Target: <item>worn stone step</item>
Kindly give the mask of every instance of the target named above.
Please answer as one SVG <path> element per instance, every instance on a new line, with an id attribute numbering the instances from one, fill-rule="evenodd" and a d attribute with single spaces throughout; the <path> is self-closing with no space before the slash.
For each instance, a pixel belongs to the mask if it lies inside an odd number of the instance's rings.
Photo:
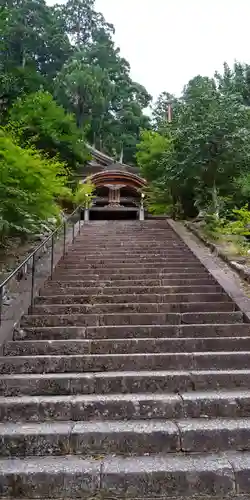
<path id="1" fill-rule="evenodd" d="M 180 369 L 196 369 L 197 365 L 197 358 L 200 365 L 199 368 L 207 368 L 200 362 L 205 361 L 203 358 L 207 358 L 206 364 L 210 364 L 209 368 L 217 368 L 218 361 L 224 361 L 224 368 L 228 368 L 229 362 L 235 363 L 229 366 L 232 368 L 244 368 L 250 359 L 250 352 L 243 352 L 230 354 L 230 362 L 228 354 L 226 360 L 222 353 L 215 353 L 208 355 L 201 353 L 199 358 L 191 353 L 180 353 L 142 354 L 128 354 L 76 355 L 64 355 L 12 356 L 0 357 L 0 373 L 6 374 L 17 373 L 33 373 L 84 372 L 109 371 L 125 370 L 125 371 L 145 369 L 160 370 L 166 368 L 175 370 Z"/>
<path id="2" fill-rule="evenodd" d="M 250 418 L 250 390 L 238 389 L 234 390 L 180 392 L 180 394 L 161 393 L 149 394 L 107 394 L 40 396 L 0 397 L 0 420 L 17 422 L 26 421 L 63 421 L 67 420 L 80 421 L 95 420 L 99 421 L 116 420 L 172 419 L 193 418 Z"/>
<path id="3" fill-rule="evenodd" d="M 105 249 L 109 243 L 110 234 L 103 236 L 103 241 L 101 245 L 97 245 L 93 244 L 87 242 L 87 238 L 79 240 L 76 239 L 74 245 L 70 247 L 69 251 L 66 255 L 70 253 L 86 253 L 90 254 L 92 250 L 95 256 L 100 253 L 108 253 L 109 249 Z M 168 253 L 173 253 L 174 251 L 187 253 L 192 254 L 192 250 L 182 242 L 178 243 L 168 238 L 167 245 L 165 243 L 165 239 L 154 242 L 154 246 L 149 248 L 149 253 L 157 253 L 158 251 Z M 117 245 L 117 253 L 129 253 L 131 250 L 131 242 L 122 240 L 120 235 L 120 239 L 121 245 Z M 147 249 L 145 249 L 143 244 L 139 244 L 134 241 L 132 245 L 135 250 L 135 254 L 140 252 L 145 253 Z M 112 242 L 109 246 L 112 248 Z"/>
<path id="4" fill-rule="evenodd" d="M 0 382 L 0 396 L 14 396 L 31 395 L 35 396 L 50 395 L 56 396 L 61 395 L 100 394 L 163 393 L 178 393 L 196 390 L 197 391 L 231 389 L 249 389 L 250 383 L 250 370 L 230 370 L 212 370 L 186 371 L 182 370 L 174 371 L 166 371 L 162 370 L 158 371 L 134 371 L 98 372 L 76 373 L 10 374 L 1 375 Z"/>
<path id="5" fill-rule="evenodd" d="M 109 263 L 105 261 L 102 263 L 90 263 L 87 261 L 80 262 L 78 259 L 78 263 L 74 262 L 68 262 L 66 263 L 62 262 L 57 266 L 57 270 L 61 272 L 66 272 L 70 270 L 74 269 L 81 272 L 92 270 L 98 271 L 109 270 L 118 270 L 125 273 L 127 269 L 133 270 L 136 269 L 143 271 L 153 269 L 162 269 L 166 270 L 170 269 L 174 271 L 182 271 L 186 269 L 194 269 L 196 270 L 205 269 L 201 263 L 193 261 L 171 262 L 167 260 L 160 262 L 158 260 L 154 262 L 124 262 L 126 263 L 118 262 L 113 262 L 115 261 Z"/>
<path id="6" fill-rule="evenodd" d="M 135 303 L 147 303 L 151 304 L 162 303 L 185 303 L 192 302 L 190 303 L 205 302 L 231 302 L 231 299 L 224 293 L 206 293 L 168 294 L 146 294 L 148 293 L 141 294 L 114 294 L 113 295 L 105 294 L 92 295 L 68 294 L 50 295 L 40 296 L 36 298 L 36 305 L 61 304 L 105 304 L 112 303 L 116 304 Z"/>
<path id="7" fill-rule="evenodd" d="M 167 325 L 141 325 L 133 326 L 129 325 L 119 326 L 105 326 L 83 327 L 68 326 L 54 327 L 36 327 L 16 328 L 13 336 L 14 340 L 50 340 L 85 339 L 122 339 L 133 338 L 137 339 L 142 338 L 156 338 L 169 337 L 174 338 L 178 337 L 183 338 L 190 337 L 194 338 L 203 336 L 208 337 L 245 337 L 250 335 L 250 324 L 246 323 L 235 323 L 215 324 Z"/>
<path id="8" fill-rule="evenodd" d="M 140 248 L 146 248 L 152 242 L 154 243 L 154 247 L 166 247 L 167 249 L 174 248 L 187 248 L 184 242 L 179 239 L 174 238 L 173 236 L 166 233 L 161 235 L 156 235 L 152 232 L 143 234 L 142 236 L 135 234 L 131 237 L 126 231 L 124 234 L 119 234 L 113 235 L 110 233 L 101 234 L 97 237 L 96 233 L 91 235 L 92 236 L 83 235 L 79 238 L 76 238 L 74 249 L 90 249 L 99 250 L 106 249 L 108 250 L 114 248 L 131 249 L 131 247 Z"/>
<path id="9" fill-rule="evenodd" d="M 250 451 L 250 419 L 244 418 L 240 419 L 234 418 L 236 419 L 206 419 L 205 421 L 202 419 L 188 419 L 180 421 L 176 421 L 180 434 L 180 447 L 183 452 L 203 452 L 220 451 L 235 450 Z"/>
<path id="10" fill-rule="evenodd" d="M 121 421 L 88 422 L 84 421 L 75 422 L 27 423 L 0 423 L 0 457 L 17 457 L 63 455 L 101 456 L 100 454 L 132 455 L 136 455 L 139 449 L 141 455 L 148 454 L 179 452 L 195 453 L 200 452 L 215 452 L 232 450 L 243 451 L 250 451 L 250 419 L 190 419 L 173 421 L 169 420 L 146 421 L 144 420 L 135 422 Z"/>
<path id="11" fill-rule="evenodd" d="M 139 449 L 141 454 L 148 453 L 166 453 L 180 451 L 180 435 L 178 425 L 170 421 L 148 421 L 128 422 L 124 421 L 88 422 L 73 422 L 64 422 L 46 423 L 12 424 L 8 423 L 0 424 L 0 457 L 16 457 L 62 455 L 75 454 L 85 456 L 98 456 L 102 454 L 135 455 Z M 241 425 L 238 440 L 236 440 L 232 429 L 231 434 L 240 450 L 244 432 L 245 438 L 245 449 L 248 449 L 248 428 L 246 419 L 245 426 Z M 191 440 L 191 436 L 183 434 L 183 441 L 185 437 L 188 444 Z M 197 441 L 201 435 L 198 430 Z M 224 441 L 224 449 L 226 445 L 226 435 Z M 230 439 L 230 428 L 227 434 Z"/>
<path id="12" fill-rule="evenodd" d="M 108 235 L 102 237 L 102 241 L 99 241 L 92 239 L 91 244 L 86 241 L 82 241 L 80 245 L 75 244 L 73 251 L 83 253 L 85 252 L 88 253 L 99 251 L 104 252 L 108 252 L 116 254 L 119 252 L 128 252 L 132 249 L 138 252 L 142 251 L 144 252 L 148 250 L 151 252 L 155 252 L 160 251 L 166 249 L 170 253 L 176 251 L 174 250 L 181 252 L 186 250 L 190 252 L 191 251 L 182 245 L 184 244 L 178 244 L 172 243 L 171 239 L 166 238 L 166 239 L 157 240 L 151 237 L 146 240 L 130 241 L 127 240 L 118 242 L 112 241 Z M 105 244 L 105 239 L 109 241 Z"/>
<path id="13" fill-rule="evenodd" d="M 98 287 L 106 288 L 113 287 L 122 287 L 141 286 L 145 287 L 156 286 L 203 286 L 216 285 L 216 282 L 211 275 L 203 276 L 199 278 L 192 278 L 188 277 L 182 278 L 169 278 L 165 279 L 161 277 L 154 279 L 126 279 L 124 280 L 119 277 L 114 281 L 112 275 L 107 279 L 102 279 L 98 278 L 90 280 L 76 279 L 72 281 L 70 279 L 66 280 L 59 281 L 54 279 L 52 280 L 48 280 L 44 285 L 44 289 L 50 289 L 56 287 L 64 288 L 71 287 L 81 287 L 79 288 Z"/>
<path id="14" fill-rule="evenodd" d="M 4 374 L 19 373 L 54 373 L 112 371 L 122 370 L 127 371 L 142 370 L 146 368 L 152 370 L 163 370 L 167 368 L 170 370 L 201 370 L 222 369 L 226 370 L 230 369 L 247 369 L 250 365 L 250 351 L 205 351 L 191 353 L 187 352 L 183 353 L 175 352 L 119 354 L 95 354 L 89 355 L 83 354 L 73 355 L 42 355 L 4 356 L 0 357 L 0 373 Z"/>
<path id="15" fill-rule="evenodd" d="M 108 228 L 104 231 L 99 227 L 89 232 L 85 230 L 81 235 L 77 235 L 76 241 L 76 245 L 80 245 L 83 241 L 90 244 L 94 241 L 99 241 L 107 246 L 111 242 L 121 243 L 128 244 L 134 242 L 148 242 L 152 238 L 158 242 L 162 240 L 164 241 L 169 240 L 171 244 L 184 245 L 184 243 L 173 230 L 169 231 L 167 227 L 160 230 L 156 227 L 149 230 L 145 228 L 139 231 L 134 227 L 129 230 L 120 226 L 120 228 L 116 227 L 112 228 Z M 103 237 L 107 237 L 109 238 L 103 241 Z"/>
<path id="16" fill-rule="evenodd" d="M 142 371 L 123 372 L 119 371 L 115 372 L 60 373 L 52 374 L 21 374 L 1 375 L 0 382 L 0 396 L 7 396 L 36 395 L 38 396 L 47 395 L 105 394 L 128 393 L 161 393 L 163 392 L 174 393 L 193 390 L 194 387 L 191 373 L 184 371 Z M 204 374 L 198 378 L 194 375 L 197 380 L 197 385 L 199 389 L 204 384 L 206 379 L 209 381 L 209 387 L 213 388 L 212 382 L 215 388 L 228 388 L 229 381 L 232 381 L 230 387 L 242 387 L 247 388 L 250 380 L 250 372 L 244 370 L 239 373 L 234 372 L 226 373 L 223 378 L 223 373 L 217 376 L 212 372 L 208 372 L 207 376 Z"/>
<path id="17" fill-rule="evenodd" d="M 131 250 L 126 252 L 119 252 L 110 254 L 110 253 L 101 251 L 97 252 L 96 251 L 87 253 L 84 251 L 75 253 L 71 251 L 63 256 L 59 261 L 61 264 L 74 262 L 78 263 L 80 261 L 93 264 L 106 262 L 107 264 L 118 263 L 128 263 L 126 264 L 137 262 L 143 264 L 143 263 L 158 262 L 175 262 L 179 263 L 189 262 L 200 263 L 200 260 L 191 252 L 186 252 L 173 250 L 171 252 L 158 249 L 156 251 L 142 250 L 131 254 Z"/>
<path id="18" fill-rule="evenodd" d="M 0 462 L 0 481 L 2 485 L 3 496 L 10 498 L 16 497 L 27 498 L 58 498 L 63 493 L 65 499 L 80 498 L 87 500 L 91 498 L 110 498 L 129 499 L 161 499 L 177 500 L 189 499 L 220 500 L 227 498 L 231 500 L 240 500 L 240 494 L 249 494 L 250 488 L 248 479 L 250 474 L 250 453 L 228 452 L 222 456 L 219 454 L 199 455 L 195 457 L 186 455 L 171 455 L 167 454 L 146 456 L 124 457 L 107 456 L 98 460 L 88 459 L 81 456 L 17 458 L 10 461 L 4 458 Z"/>
<path id="19" fill-rule="evenodd" d="M 204 301 L 206 302 L 184 302 L 146 303 L 148 302 L 140 303 L 135 302 L 129 303 L 100 303 L 96 304 L 91 303 L 87 304 L 76 303 L 60 304 L 46 304 L 33 306 L 32 310 L 32 314 L 37 315 L 57 315 L 86 314 L 131 313 L 167 313 L 204 312 L 213 312 L 226 311 L 231 312 L 235 310 L 235 304 L 231 301 L 219 301 L 214 302 Z"/>
<path id="20" fill-rule="evenodd" d="M 187 353 L 213 351 L 250 351 L 250 336 L 245 337 L 212 337 L 208 338 L 204 337 L 188 338 L 156 338 L 110 339 L 105 339 L 91 340 L 87 339 L 57 340 L 26 340 L 7 342 L 4 347 L 4 355 L 9 356 L 53 355 L 90 354 L 110 354 L 153 353 L 182 352 Z"/>
<path id="21" fill-rule="evenodd" d="M 112 247 L 113 245 L 122 246 L 126 246 L 131 247 L 132 244 L 136 246 L 141 245 L 148 244 L 152 241 L 158 244 L 167 242 L 171 246 L 177 246 L 185 247 L 185 243 L 172 232 L 170 233 L 164 230 L 162 232 L 158 232 L 152 231 L 139 233 L 134 231 L 130 233 L 126 230 L 126 231 L 112 233 L 110 230 L 106 232 L 93 232 L 90 234 L 86 233 L 76 238 L 75 244 L 75 248 L 79 247 L 82 248 L 83 243 L 86 248 L 94 245 L 99 243 L 103 247 Z"/>
<path id="22" fill-rule="evenodd" d="M 107 255 L 102 255 L 95 257 L 91 256 L 79 255 L 73 257 L 71 253 L 65 257 L 60 260 L 60 265 L 64 265 L 64 267 L 70 264 L 78 264 L 82 263 L 90 265 L 100 265 L 105 264 L 109 265 L 114 264 L 120 265 L 125 264 L 136 263 L 141 264 L 147 263 L 147 264 L 159 262 L 160 263 L 176 264 L 180 263 L 182 264 L 187 263 L 200 263 L 194 255 L 187 256 L 179 255 L 181 256 L 171 255 L 173 256 L 159 254 L 151 255 L 147 254 L 143 255 L 131 255 L 131 253 L 120 257 Z"/>
<path id="23" fill-rule="evenodd" d="M 95 262 L 99 260 L 113 260 L 112 255 L 114 256 L 114 260 L 117 261 L 124 260 L 128 261 L 141 260 L 154 260 L 158 259 L 183 261 L 188 260 L 195 260 L 197 263 L 197 257 L 195 257 L 193 253 L 189 251 L 175 249 L 171 250 L 165 250 L 164 247 L 155 249 L 151 249 L 147 248 L 146 250 L 142 249 L 133 249 L 133 257 L 131 254 L 131 249 L 127 250 L 117 250 L 115 253 L 111 251 L 103 250 L 97 251 L 95 248 L 88 252 L 84 247 L 81 252 L 80 250 L 76 252 L 73 246 L 70 250 L 60 262 L 69 261 L 73 260 L 77 261 L 81 260 L 86 261 L 91 261 Z"/>
<path id="24" fill-rule="evenodd" d="M 102 281 L 110 281 L 112 286 L 117 285 L 117 282 L 130 282 L 130 284 L 133 284 L 147 280 L 162 280 L 161 283 L 164 284 L 187 284 L 195 280 L 202 280 L 205 284 L 209 283 L 210 278 L 209 274 L 205 272 L 199 273 L 193 273 L 188 272 L 184 273 L 169 273 L 161 272 L 157 273 L 121 274 L 115 274 L 111 273 L 102 275 L 101 273 L 97 274 L 92 273 L 87 275 L 79 273 L 80 274 L 62 274 L 58 272 L 53 275 L 53 279 L 56 281 L 65 282 L 69 283 L 82 281 L 83 287 L 85 282 L 93 281 L 96 283 Z"/>
<path id="25" fill-rule="evenodd" d="M 185 294 L 188 298 L 190 294 L 201 296 L 207 294 L 210 296 L 215 294 L 219 294 L 225 298 L 227 295 L 223 292 L 221 287 L 213 284 L 207 285 L 181 286 L 149 286 L 151 287 L 143 286 L 129 286 L 131 287 L 123 286 L 110 287 L 105 286 L 87 287 L 62 287 L 58 284 L 54 284 L 54 286 L 42 288 L 41 295 L 35 299 L 39 302 L 43 302 L 48 300 L 52 297 L 55 298 L 61 296 L 84 296 L 89 298 L 90 295 L 96 297 L 97 302 L 101 297 L 113 295 L 117 297 L 121 296 L 132 295 L 134 300 L 139 296 L 153 294 L 163 296 L 177 295 Z"/>
<path id="26" fill-rule="evenodd" d="M 243 320 L 243 316 L 241 312 L 207 312 L 185 313 L 133 313 L 127 314 L 123 313 L 111 314 L 63 314 L 59 315 L 51 314 L 44 317 L 44 314 L 38 315 L 23 315 L 21 322 L 21 328 L 32 326 L 35 327 L 40 326 L 90 326 L 135 325 L 158 325 L 197 324 L 207 324 L 212 323 L 216 324 L 225 323 L 239 323 Z"/>
<path id="27" fill-rule="evenodd" d="M 50 421 L 54 420 L 59 421 L 71 420 L 76 421 L 82 420 L 87 421 L 91 419 L 100 421 L 128 419 L 137 420 L 151 418 L 155 419 L 168 418 L 182 418 L 183 414 L 183 403 L 180 395 L 166 394 L 114 394 L 100 395 L 90 394 L 92 395 L 36 396 L 6 397 L 0 397 L 0 420 L 17 422 L 22 421 Z M 198 408 L 195 401 L 194 411 L 196 416 Z M 191 404 L 189 400 L 186 404 Z"/>
<path id="28" fill-rule="evenodd" d="M 133 275 L 136 270 L 136 275 L 140 274 L 141 276 L 149 274 L 155 274 L 159 273 L 164 274 L 169 274 L 171 270 L 171 274 L 189 274 L 196 273 L 201 274 L 204 272 L 206 275 L 207 273 L 206 269 L 201 265 L 179 266 L 166 265 L 163 267 L 162 265 L 154 267 L 139 266 L 135 265 L 135 266 L 121 268 L 120 266 L 109 268 L 105 267 L 95 268 L 78 268 L 78 269 L 74 267 L 69 269 L 57 267 L 54 275 L 56 276 L 60 275 L 61 276 L 81 275 L 82 273 L 84 276 L 93 275 L 109 275 L 112 271 L 116 275 Z"/>

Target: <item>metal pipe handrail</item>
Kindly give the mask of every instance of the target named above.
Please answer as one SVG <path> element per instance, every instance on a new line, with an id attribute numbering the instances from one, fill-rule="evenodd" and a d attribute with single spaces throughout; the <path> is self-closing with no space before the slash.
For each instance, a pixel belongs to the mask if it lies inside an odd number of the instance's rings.
<path id="1" fill-rule="evenodd" d="M 78 223 L 79 221 L 79 234 L 81 229 L 81 207 L 77 207 L 57 228 L 53 231 L 18 265 L 0 284 L 0 327 L 2 322 L 3 295 L 4 289 L 9 282 L 32 260 L 31 283 L 31 297 L 30 306 L 32 310 L 34 303 L 34 291 L 35 283 L 36 261 L 36 257 L 38 253 L 47 243 L 51 241 L 51 258 L 50 273 L 50 277 L 52 280 L 54 265 L 54 256 L 55 238 L 63 228 L 63 250 L 62 255 L 64 256 L 66 252 L 66 243 L 67 223 L 71 220 L 74 215 L 78 214 L 79 216 Z M 73 220 L 72 231 L 72 243 L 75 239 L 75 223 Z"/>

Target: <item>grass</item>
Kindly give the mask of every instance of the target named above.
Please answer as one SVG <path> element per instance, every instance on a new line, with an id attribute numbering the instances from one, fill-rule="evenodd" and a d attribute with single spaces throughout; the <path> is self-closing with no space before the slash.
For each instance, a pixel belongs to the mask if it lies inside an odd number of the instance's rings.
<path id="1" fill-rule="evenodd" d="M 225 254 L 231 260 L 238 260 L 243 259 L 250 264 L 250 252 L 250 243 L 243 236 L 228 234 L 223 233 L 219 228 L 217 229 L 203 222 L 194 222 L 193 225 L 200 233 L 205 239 L 212 243 Z"/>

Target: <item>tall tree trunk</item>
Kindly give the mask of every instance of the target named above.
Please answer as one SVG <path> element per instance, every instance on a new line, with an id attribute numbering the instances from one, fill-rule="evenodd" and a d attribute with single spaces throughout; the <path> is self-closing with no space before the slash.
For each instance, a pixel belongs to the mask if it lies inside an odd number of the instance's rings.
<path id="1" fill-rule="evenodd" d="M 214 214 L 217 219 L 219 218 L 219 204 L 217 188 L 215 182 L 215 180 L 213 186 L 212 190 L 212 194 L 213 212 Z"/>

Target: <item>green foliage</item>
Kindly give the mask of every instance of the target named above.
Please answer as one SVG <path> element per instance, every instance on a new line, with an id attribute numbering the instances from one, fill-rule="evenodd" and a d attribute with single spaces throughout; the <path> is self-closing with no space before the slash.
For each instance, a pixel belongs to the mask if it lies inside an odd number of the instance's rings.
<path id="1" fill-rule="evenodd" d="M 45 221 L 51 217 L 58 217 L 60 209 L 57 203 L 58 198 L 63 195 L 70 194 L 68 188 L 66 187 L 67 179 L 64 165 L 58 161 L 45 158 L 32 148 L 24 149 L 15 143 L 12 137 L 4 132 L 4 130 L 0 130 L 0 167 L 1 171 L 0 182 L 0 241 L 3 243 L 6 238 L 12 235 L 19 235 L 23 236 L 40 231 Z"/>
<path id="2" fill-rule="evenodd" d="M 243 90 L 236 93 L 236 85 L 226 85 L 218 84 L 218 74 L 216 79 L 198 76 L 192 79 L 185 87 L 179 100 L 173 98 L 173 121 L 167 124 L 165 107 L 170 98 L 169 93 L 162 94 L 156 104 L 153 114 L 158 135 L 142 134 L 137 160 L 145 176 L 150 182 L 155 181 L 163 192 L 170 189 L 175 205 L 181 203 L 185 216 L 190 216 L 208 212 L 214 214 L 216 219 L 220 217 L 221 207 L 221 200 L 223 200 L 223 211 L 230 211 L 235 205 L 241 206 L 243 192 L 246 200 L 249 192 L 250 152 L 250 109 L 244 103 Z"/>
<path id="3" fill-rule="evenodd" d="M 8 108 L 17 97 L 24 93 L 33 92 L 39 89 L 41 85 L 49 90 L 53 85 L 53 79 L 70 53 L 71 49 L 70 44 L 62 23 L 55 15 L 53 9 L 47 6 L 44 0 L 5 0 L 1 3 L 0 22 L 0 98 L 4 105 Z"/>
<path id="4" fill-rule="evenodd" d="M 87 178 L 84 183 L 79 183 L 76 191 L 74 196 L 74 200 L 77 206 L 81 206 L 85 208 L 89 208 L 92 206 L 94 197 L 95 197 L 95 186 L 92 182 L 90 178 Z"/>
<path id="5" fill-rule="evenodd" d="M 120 50 L 115 45 L 112 38 L 114 27 L 105 20 L 102 14 L 95 10 L 94 0 L 69 0 L 62 4 L 49 7 L 44 0 L 5 0 L 0 12 L 0 115 L 2 124 L 6 123 L 11 106 L 18 99 L 28 95 L 32 106 L 32 99 L 29 95 L 43 90 L 50 92 L 69 114 L 73 113 L 78 129 L 84 128 L 89 143 L 109 154 L 114 152 L 117 159 L 121 157 L 126 162 L 135 163 L 136 144 L 139 142 L 140 128 L 150 128 L 150 120 L 142 111 L 149 105 L 151 97 L 143 86 L 133 81 L 129 76 L 130 69 L 129 64 L 120 54 Z M 38 104 L 38 108 L 33 107 L 37 116 L 41 113 L 41 121 L 45 120 L 47 130 L 41 130 L 41 122 L 38 129 L 33 116 L 30 124 L 39 140 L 32 142 L 37 146 L 52 156 L 59 149 L 59 157 L 74 167 L 78 161 L 83 164 L 86 157 L 83 146 L 81 155 L 74 146 L 70 152 L 65 138 L 65 151 L 57 132 L 53 141 L 49 124 L 54 127 L 47 109 L 45 118 L 43 107 Z M 59 111 L 53 108 L 51 112 L 59 117 Z M 61 128 L 69 126 L 63 118 Z M 20 121 L 21 116 L 14 116 L 10 119 Z M 20 126 L 27 128 L 27 121 Z M 29 121 L 32 115 L 29 109 Z M 29 105 L 25 101 L 24 108 Z M 24 114 L 27 120 L 26 108 Z"/>
<path id="6" fill-rule="evenodd" d="M 162 175 L 163 171 L 162 163 L 164 155 L 171 151 L 172 147 L 171 139 L 162 135 L 157 132 L 151 131 L 143 131 L 141 134 L 141 142 L 137 146 L 137 153 L 136 155 L 137 163 L 140 168 L 142 176 L 148 180 L 151 181 L 157 180 Z"/>
<path id="7" fill-rule="evenodd" d="M 153 215 L 164 215 L 173 216 L 173 212 L 174 210 L 173 205 L 173 201 L 171 195 L 169 191 L 163 191 L 159 188 L 158 188 L 156 184 L 152 183 L 144 188 L 145 198 L 145 205 L 149 213 Z"/>
<path id="8" fill-rule="evenodd" d="M 130 68 L 128 62 L 120 56 L 119 49 L 115 48 L 114 43 L 110 36 L 110 31 L 107 26 L 94 30 L 87 45 L 79 42 L 78 50 L 67 62 L 63 67 L 56 80 L 55 95 L 64 107 L 75 114 L 78 126 L 84 123 L 89 123 L 88 141 L 107 153 L 112 155 L 114 150 L 118 160 L 122 152 L 124 162 L 135 162 L 136 145 L 139 141 L 140 129 L 145 128 L 150 128 L 149 118 L 143 114 L 143 109 L 148 106 L 151 97 L 143 86 L 131 80 L 129 73 Z M 81 32 L 78 40 L 82 40 Z"/>
<path id="9" fill-rule="evenodd" d="M 245 205 L 245 206 L 239 209 L 234 209 L 232 212 L 232 219 L 235 219 L 228 222 L 226 223 L 223 229 L 224 234 L 229 234 L 241 236 L 249 236 L 250 234 L 250 212 L 248 208 L 248 205 Z"/>
<path id="10" fill-rule="evenodd" d="M 63 20 L 65 30 L 70 37 L 74 46 L 81 48 L 92 41 L 100 30 L 104 30 L 108 35 L 113 34 L 114 30 L 113 25 L 106 22 L 102 14 L 98 12 L 96 12 L 94 8 L 95 0 L 69 0 L 64 4 L 58 4 L 53 8 L 59 19 Z"/>
<path id="11" fill-rule="evenodd" d="M 204 233 L 210 240 L 214 240 L 215 241 L 220 239 L 221 235 L 223 232 L 223 226 L 224 220 L 221 219 L 217 217 L 214 213 L 209 213 L 209 212 L 205 214 L 204 219 L 202 223 L 202 228 Z"/>
<path id="12" fill-rule="evenodd" d="M 87 157 L 87 152 L 84 140 L 84 132 L 76 127 L 75 121 L 73 116 L 65 112 L 62 106 L 59 106 L 53 98 L 48 92 L 39 91 L 34 94 L 30 94 L 22 99 L 18 99 L 12 108 L 10 112 L 9 128 L 18 136 L 21 144 L 33 146 L 42 151 L 52 158 L 56 156 L 62 161 L 75 168 L 79 162 L 83 162 Z"/>

